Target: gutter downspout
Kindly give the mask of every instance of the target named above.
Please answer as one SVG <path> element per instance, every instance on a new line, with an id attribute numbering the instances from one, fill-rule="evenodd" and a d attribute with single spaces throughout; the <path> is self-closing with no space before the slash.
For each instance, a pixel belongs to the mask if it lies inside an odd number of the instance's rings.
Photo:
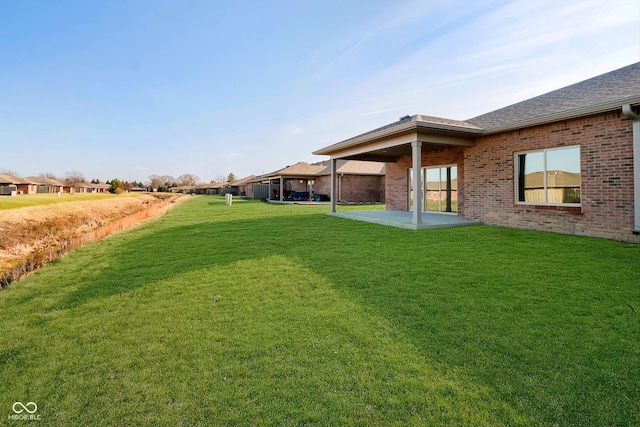
<path id="1" fill-rule="evenodd" d="M 622 106 L 622 112 L 625 117 L 632 121 L 633 131 L 633 160 L 634 182 L 634 228 L 633 233 L 637 235 L 640 234 L 640 116 L 634 112 L 630 104 L 626 104 Z"/>

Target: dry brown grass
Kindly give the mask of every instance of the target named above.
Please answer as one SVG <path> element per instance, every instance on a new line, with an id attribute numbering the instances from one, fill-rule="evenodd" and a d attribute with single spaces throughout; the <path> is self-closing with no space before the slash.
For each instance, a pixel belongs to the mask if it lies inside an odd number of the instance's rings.
<path id="1" fill-rule="evenodd" d="M 139 197 L 129 197 L 77 202 L 63 203 L 52 205 L 28 207 L 0 211 L 0 289 L 15 280 L 81 245 L 101 238 L 113 232 L 130 227 L 162 212 L 174 203 L 177 196 L 156 196 L 146 195 Z"/>

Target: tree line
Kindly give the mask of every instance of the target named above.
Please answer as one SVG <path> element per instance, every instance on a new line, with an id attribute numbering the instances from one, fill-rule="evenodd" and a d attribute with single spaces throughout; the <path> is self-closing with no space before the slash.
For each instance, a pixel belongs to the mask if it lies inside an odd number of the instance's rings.
<path id="1" fill-rule="evenodd" d="M 169 175 L 150 175 L 147 183 L 132 181 L 126 181 L 115 178 L 104 183 L 110 185 L 109 191 L 117 194 L 130 190 L 135 187 L 140 187 L 151 191 L 166 192 L 172 187 L 187 186 L 195 186 L 200 183 L 200 179 L 197 175 L 185 173 L 176 178 Z M 75 185 L 82 182 L 87 182 L 85 176 L 79 171 L 73 170 L 66 173 L 64 178 L 58 178 L 54 173 L 46 172 L 38 175 L 42 177 L 55 179 L 63 181 L 69 185 Z M 210 183 L 219 182 L 235 182 L 236 180 L 234 173 L 229 173 L 229 176 L 219 175 Z M 102 182 L 98 179 L 92 179 L 90 182 L 94 184 L 101 184 Z"/>

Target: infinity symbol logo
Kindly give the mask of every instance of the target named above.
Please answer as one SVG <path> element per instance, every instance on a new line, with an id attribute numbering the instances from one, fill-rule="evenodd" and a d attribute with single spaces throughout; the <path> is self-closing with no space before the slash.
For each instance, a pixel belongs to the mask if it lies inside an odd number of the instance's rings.
<path id="1" fill-rule="evenodd" d="M 36 403 L 32 402 L 28 402 L 26 405 L 20 402 L 15 402 L 13 405 L 12 410 L 13 408 L 14 413 L 19 414 L 25 411 L 31 414 L 35 413 L 37 411 L 37 407 Z M 15 408 L 18 407 L 18 409 Z"/>

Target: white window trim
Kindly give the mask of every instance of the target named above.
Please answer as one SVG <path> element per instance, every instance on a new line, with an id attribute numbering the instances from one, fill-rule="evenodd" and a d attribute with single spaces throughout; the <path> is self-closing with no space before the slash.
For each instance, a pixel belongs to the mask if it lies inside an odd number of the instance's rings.
<path id="1" fill-rule="evenodd" d="M 571 207 L 581 207 L 583 203 L 550 203 L 546 201 L 548 197 L 547 188 L 547 158 L 546 153 L 550 151 L 554 151 L 574 148 L 578 148 L 580 151 L 580 184 L 581 196 L 580 200 L 582 201 L 582 180 L 581 145 L 572 145 L 570 146 L 566 146 L 543 149 L 520 151 L 514 153 L 514 202 L 516 205 L 535 206 Z M 520 163 L 518 160 L 519 155 L 534 153 L 539 153 L 543 152 L 544 158 L 543 183 L 545 191 L 545 202 L 533 202 L 519 201 L 518 198 L 520 169 Z"/>

